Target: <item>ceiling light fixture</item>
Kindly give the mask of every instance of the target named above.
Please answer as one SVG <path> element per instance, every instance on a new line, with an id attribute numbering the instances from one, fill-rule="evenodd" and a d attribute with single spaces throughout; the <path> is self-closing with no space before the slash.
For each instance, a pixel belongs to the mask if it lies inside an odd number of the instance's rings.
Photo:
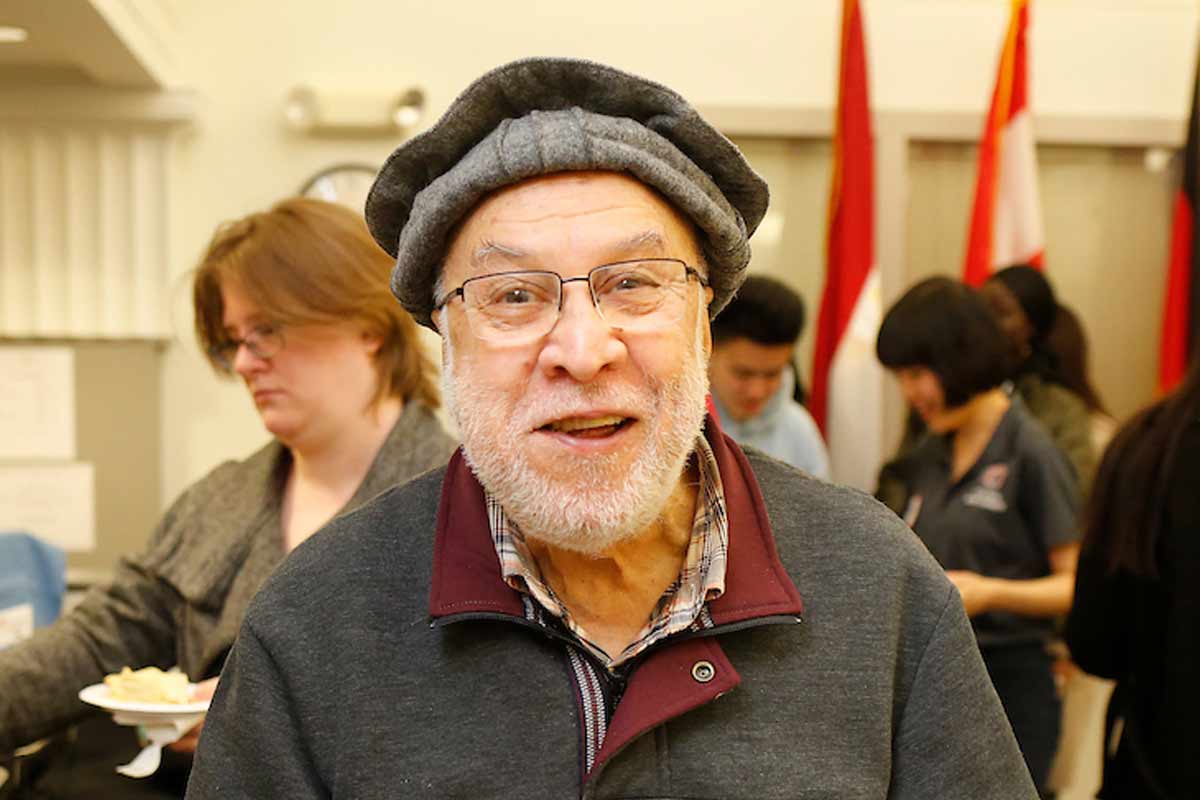
<path id="1" fill-rule="evenodd" d="M 285 100 L 283 115 L 288 126 L 295 130 L 314 135 L 389 136 L 411 130 L 420 120 L 426 104 L 425 92 L 416 86 L 396 93 L 382 92 L 342 91 L 309 86 L 297 86 L 291 90 Z"/>
<path id="2" fill-rule="evenodd" d="M 0 25 L 0 43 L 8 44 L 9 43 L 15 44 L 25 42 L 28 38 L 28 32 L 26 29 L 14 26 L 6 26 Z"/>

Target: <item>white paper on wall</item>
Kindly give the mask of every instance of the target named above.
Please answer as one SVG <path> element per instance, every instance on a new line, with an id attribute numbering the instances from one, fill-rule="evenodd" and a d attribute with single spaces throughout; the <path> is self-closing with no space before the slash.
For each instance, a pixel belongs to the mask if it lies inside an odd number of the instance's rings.
<path id="1" fill-rule="evenodd" d="M 91 551 L 95 546 L 94 466 L 89 463 L 75 462 L 66 464 L 0 464 L 0 530 L 26 532 L 71 552 Z"/>
<path id="2" fill-rule="evenodd" d="M 39 459 L 69 461 L 76 458 L 74 355 L 70 348 L 57 346 L 1 346 L 0 351 L 0 459 Z"/>

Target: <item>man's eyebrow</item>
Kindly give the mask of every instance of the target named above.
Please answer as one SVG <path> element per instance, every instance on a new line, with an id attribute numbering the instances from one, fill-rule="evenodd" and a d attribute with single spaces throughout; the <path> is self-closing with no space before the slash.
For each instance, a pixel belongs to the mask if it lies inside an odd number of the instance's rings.
<path id="1" fill-rule="evenodd" d="M 608 249 L 616 256 L 643 254 L 647 252 L 661 253 L 666 251 L 665 238 L 655 229 L 643 231 L 616 242 Z M 530 253 L 490 240 L 486 240 L 472 254 L 470 261 L 473 266 L 484 266 L 493 256 L 500 256 L 512 260 L 528 259 Z"/>
<path id="2" fill-rule="evenodd" d="M 521 251 L 486 239 L 481 246 L 473 252 L 470 260 L 473 266 L 480 266 L 486 263 L 491 257 L 499 255 L 511 259 L 518 259 L 525 258 L 527 254 Z"/>
<path id="3" fill-rule="evenodd" d="M 613 251 L 617 253 L 630 254 L 649 251 L 664 252 L 666 248 L 665 240 L 657 230 L 646 230 L 614 244 Z"/>

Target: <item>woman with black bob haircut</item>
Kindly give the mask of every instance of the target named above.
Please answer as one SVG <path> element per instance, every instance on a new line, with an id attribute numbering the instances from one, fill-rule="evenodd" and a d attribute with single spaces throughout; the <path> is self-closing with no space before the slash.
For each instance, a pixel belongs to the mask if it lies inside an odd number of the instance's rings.
<path id="1" fill-rule="evenodd" d="M 877 341 L 877 355 L 884 366 L 898 373 L 909 367 L 926 367 L 939 379 L 947 407 L 959 408 L 978 395 L 1001 386 L 1008 376 L 1008 362 L 1004 341 L 981 299 L 965 285 L 947 278 L 930 278 L 915 285 L 890 310 L 883 321 Z"/>
<path id="2" fill-rule="evenodd" d="M 1041 426 L 1030 417 L 1019 398 L 1010 397 L 1002 387 L 1007 373 L 1007 344 L 980 294 L 959 282 L 945 278 L 930 278 L 911 288 L 885 315 L 877 341 L 877 356 L 896 375 L 905 398 L 930 432 L 894 467 L 894 477 L 903 488 L 902 515 L 947 572 L 973 624 L 980 650 L 1036 784 L 1044 792 L 1059 733 L 1059 705 L 1046 646 L 1054 634 L 1053 619 L 1070 608 L 1078 549 L 1076 525 L 1078 495 L 1072 469 Z"/>
<path id="3" fill-rule="evenodd" d="M 1100 798 L 1194 798 L 1200 784 L 1200 739 L 1194 730 L 1200 715 L 1200 491 L 1200 360 L 1195 360 L 1186 379 L 1175 391 L 1137 414 L 1122 426 L 1103 456 L 1084 518 L 1084 538 L 1074 601 L 1064 636 L 1077 664 L 1090 673 L 1118 681 L 1109 708 L 1110 732 Z"/>

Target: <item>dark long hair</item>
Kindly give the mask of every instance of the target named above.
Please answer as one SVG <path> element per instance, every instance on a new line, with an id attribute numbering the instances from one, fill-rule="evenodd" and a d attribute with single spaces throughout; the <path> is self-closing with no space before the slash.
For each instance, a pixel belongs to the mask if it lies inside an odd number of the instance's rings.
<path id="1" fill-rule="evenodd" d="M 1108 413 L 1092 381 L 1089 366 L 1089 346 L 1082 324 L 1077 315 L 1067 306 L 1059 304 L 1055 321 L 1046 338 L 1046 346 L 1055 356 L 1062 385 L 1074 392 L 1082 398 L 1092 412 Z"/>
<path id="2" fill-rule="evenodd" d="M 1196 358 L 1181 385 L 1165 397 L 1138 413 L 1122 426 L 1105 452 L 1095 479 L 1084 517 L 1084 549 L 1099 549 L 1112 572 L 1122 568 L 1136 575 L 1152 577 L 1157 575 L 1157 545 L 1166 496 L 1181 437 L 1188 427 L 1200 417 L 1200 358 Z"/>
<path id="3" fill-rule="evenodd" d="M 1048 338 L 1054 326 L 1059 307 L 1054 289 L 1042 271 L 1030 265 L 1020 264 L 999 270 L 989 277 L 988 281 L 997 283 L 1007 288 L 1017 301 L 1033 328 L 1033 335 L 1029 343 L 1031 351 L 1023 362 L 1017 366 L 1014 378 L 1033 372 L 1047 382 L 1065 385 L 1056 354 L 1048 345 Z"/>

